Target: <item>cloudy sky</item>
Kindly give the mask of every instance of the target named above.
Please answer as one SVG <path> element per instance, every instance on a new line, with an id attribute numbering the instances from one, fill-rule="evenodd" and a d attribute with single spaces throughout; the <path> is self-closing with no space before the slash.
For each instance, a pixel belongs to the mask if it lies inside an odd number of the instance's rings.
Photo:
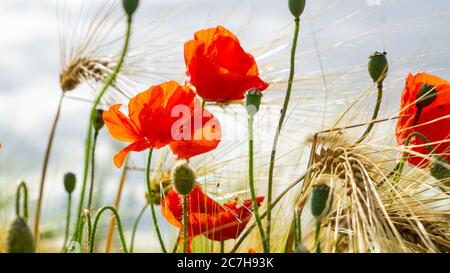
<path id="1" fill-rule="evenodd" d="M 16 180 L 23 178 L 31 185 L 32 201 L 36 196 L 40 169 L 50 127 L 61 91 L 59 85 L 60 62 L 59 57 L 57 9 L 66 3 L 65 12 L 59 11 L 59 15 L 76 17 L 77 12 L 87 4 L 85 0 L 1 0 L 0 6 L 0 142 L 4 146 L 0 152 L 0 197 L 12 192 Z M 450 20 L 450 1 L 444 0 L 419 1 L 400 0 L 315 0 L 308 2 L 304 17 L 299 54 L 308 55 L 298 73 L 313 73 L 319 71 L 322 66 L 327 74 L 344 67 L 350 70 L 359 68 L 366 63 L 368 54 L 376 50 L 387 50 L 393 63 L 392 69 L 399 78 L 392 79 L 393 86 L 401 86 L 401 76 L 408 72 L 430 71 L 450 80 L 449 64 Z M 222 24 L 238 34 L 245 48 L 254 48 L 266 53 L 272 44 L 279 50 L 275 57 L 279 59 L 287 58 L 292 22 L 285 0 L 170 0 L 143 0 L 136 16 L 136 28 L 145 33 L 135 42 L 142 46 L 151 39 L 170 34 L 174 43 L 172 52 L 178 52 L 182 58 L 182 42 L 190 38 L 196 29 Z M 48 199 L 61 200 L 62 187 L 61 178 L 66 171 L 73 171 L 80 175 L 82 171 L 83 145 L 89 103 L 66 98 L 56 137 L 48 175 Z M 105 144 L 98 148 L 98 161 L 109 162 L 114 151 L 120 146 L 109 139 L 105 130 L 101 136 Z M 118 171 L 111 167 L 100 168 L 100 175 L 106 180 L 117 177 Z M 179 62 L 172 72 L 178 81 L 182 79 L 183 63 Z M 72 96 L 89 97 L 89 88 L 82 87 Z M 399 92 L 387 96 L 393 106 L 397 106 L 399 99 Z M 151 31 L 145 29 L 146 23 L 153 20 L 161 23 Z M 81 25 L 86 25 L 93 10 L 81 19 Z M 287 62 L 279 67 L 278 74 L 286 73 Z M 44 213 L 55 209 L 47 202 L 44 206 Z M 113 31 L 121 32 L 123 24 Z M 113 186 L 104 192 L 115 191 Z M 112 200 L 107 193 L 106 200 Z"/>

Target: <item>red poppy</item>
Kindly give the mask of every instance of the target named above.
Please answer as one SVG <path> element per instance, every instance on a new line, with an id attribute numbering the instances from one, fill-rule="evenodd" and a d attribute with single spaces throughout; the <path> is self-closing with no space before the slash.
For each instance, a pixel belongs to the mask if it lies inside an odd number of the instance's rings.
<path id="1" fill-rule="evenodd" d="M 171 81 L 154 86 L 131 99 L 128 105 L 128 118 L 120 110 L 121 104 L 112 105 L 109 110 L 103 113 L 103 118 L 108 129 L 113 138 L 126 142 L 132 143 L 114 156 L 115 167 L 121 167 L 127 154 L 132 151 L 139 152 L 151 148 L 157 149 L 169 145 L 176 156 L 180 159 L 187 159 L 196 155 L 208 152 L 216 148 L 220 141 L 221 135 L 221 129 L 218 120 L 206 110 L 202 108 L 192 89 L 186 86 L 181 86 L 177 82 Z"/>
<path id="2" fill-rule="evenodd" d="M 228 30 L 221 26 L 199 31 L 195 33 L 195 38 L 185 43 L 185 60 L 187 67 L 187 82 L 195 86 L 197 94 L 207 101 L 217 102 L 221 103 L 236 100 L 242 100 L 249 89 L 255 88 L 261 91 L 266 90 L 269 85 L 260 79 L 257 65 L 253 56 L 245 52 L 241 46 L 237 37 Z"/>
<path id="3" fill-rule="evenodd" d="M 186 239 L 188 242 L 188 251 L 191 252 L 190 245 L 194 236 L 203 235 L 211 240 L 220 241 L 237 238 L 245 228 L 252 216 L 252 200 L 245 200 L 242 205 L 238 206 L 236 202 L 229 203 L 222 206 L 207 196 L 202 190 L 200 186 L 196 185 L 193 190 L 188 196 L 188 228 L 187 226 L 188 236 Z M 162 213 L 168 222 L 180 229 L 180 236 L 182 237 L 183 229 L 182 223 L 183 213 L 183 208 L 182 203 L 183 197 L 177 193 L 174 189 L 171 189 L 162 201 Z M 258 206 L 260 206 L 265 197 L 257 197 Z M 180 239 L 180 244 L 182 245 L 184 238 Z"/>
<path id="4" fill-rule="evenodd" d="M 408 135 L 414 132 L 419 132 L 428 138 L 431 143 L 441 142 L 446 140 L 450 140 L 450 83 L 438 77 L 424 73 L 420 73 L 414 76 L 410 74 L 407 78 L 405 87 L 402 95 L 400 117 L 397 124 L 396 131 L 396 137 L 399 145 L 403 145 Z M 438 93 L 432 103 L 419 109 L 417 105 L 418 99 L 418 93 L 425 84 L 431 86 Z M 449 150 L 450 142 L 444 142 L 442 143 L 433 145 L 433 152 L 436 154 L 441 154 L 448 160 L 450 160 Z M 413 137 L 409 144 L 413 146 L 416 145 L 423 145 L 419 147 L 412 148 L 413 151 L 427 156 L 429 152 L 423 140 L 417 137 Z M 410 164 L 423 168 L 428 167 L 428 160 L 424 156 L 410 155 L 408 159 Z"/>

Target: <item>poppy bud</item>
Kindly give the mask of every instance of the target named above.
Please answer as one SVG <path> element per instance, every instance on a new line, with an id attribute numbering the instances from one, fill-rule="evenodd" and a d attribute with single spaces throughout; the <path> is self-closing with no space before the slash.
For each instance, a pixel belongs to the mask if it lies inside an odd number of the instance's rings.
<path id="1" fill-rule="evenodd" d="M 262 94 L 258 89 L 254 88 L 247 91 L 245 98 L 245 105 L 249 114 L 249 115 L 253 115 L 257 113 L 259 110 L 259 109 L 261 102 Z"/>
<path id="2" fill-rule="evenodd" d="M 437 90 L 435 86 L 428 84 L 424 83 L 426 84 L 423 84 L 417 95 L 417 99 L 416 97 L 417 102 L 416 104 L 418 108 L 423 108 L 433 103 L 437 96 L 438 91 Z"/>
<path id="3" fill-rule="evenodd" d="M 35 253 L 35 248 L 33 236 L 25 220 L 21 217 L 17 217 L 12 223 L 9 230 L 7 240 L 7 249 L 8 253 Z"/>
<path id="4" fill-rule="evenodd" d="M 433 156 L 435 160 L 430 165 L 430 171 L 433 177 L 439 180 L 443 180 L 449 178 L 450 178 L 450 169 L 443 165 L 445 164 L 449 164 L 447 160 L 442 156 L 437 156 L 435 155 Z"/>
<path id="5" fill-rule="evenodd" d="M 102 129 L 104 125 L 103 114 L 104 111 L 100 109 L 97 109 L 94 119 L 93 125 L 95 130 L 98 131 Z"/>
<path id="6" fill-rule="evenodd" d="M 137 9 L 139 4 L 139 0 L 123 0 L 122 2 L 124 9 L 129 17 L 133 17 L 132 16 Z"/>
<path id="7" fill-rule="evenodd" d="M 64 177 L 64 186 L 67 193 L 70 194 L 74 191 L 76 184 L 76 178 L 75 174 L 68 172 L 70 173 L 66 173 Z"/>
<path id="8" fill-rule="evenodd" d="M 288 0 L 289 9 L 292 14 L 295 18 L 299 18 L 303 12 L 305 8 L 306 2 L 306 0 Z"/>
<path id="9" fill-rule="evenodd" d="M 369 73 L 374 82 L 381 83 L 383 82 L 387 75 L 388 71 L 388 61 L 386 55 L 388 54 L 385 52 L 382 53 L 378 52 L 374 52 L 369 58 L 369 62 L 368 67 Z"/>
<path id="10" fill-rule="evenodd" d="M 187 195 L 187 194 L 191 193 L 194 188 L 196 182 L 196 178 L 194 173 L 193 171 L 186 162 L 181 162 L 176 164 L 172 172 L 172 182 L 177 192 L 182 195 Z"/>
<path id="11" fill-rule="evenodd" d="M 319 221 L 328 213 L 330 201 L 331 198 L 329 198 L 330 191 L 330 187 L 324 184 L 320 184 L 315 186 L 312 192 L 311 203 L 311 211 L 313 216 Z"/>

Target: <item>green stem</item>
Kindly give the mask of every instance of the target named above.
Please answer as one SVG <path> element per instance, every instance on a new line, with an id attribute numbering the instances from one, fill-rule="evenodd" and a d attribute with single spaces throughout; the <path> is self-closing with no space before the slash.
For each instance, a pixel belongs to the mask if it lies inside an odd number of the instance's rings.
<path id="1" fill-rule="evenodd" d="M 294 232 L 295 238 L 295 248 L 302 244 L 302 239 L 301 222 L 301 218 L 300 211 L 301 210 L 297 209 L 294 212 L 294 218 L 295 234 Z"/>
<path id="2" fill-rule="evenodd" d="M 407 147 L 411 141 L 412 137 L 417 137 L 421 138 L 424 142 L 428 144 L 427 147 L 430 153 L 432 153 L 433 149 L 433 147 L 428 143 L 430 143 L 428 139 L 422 134 L 418 132 L 413 132 L 407 136 L 404 146 L 405 146 L 400 163 L 399 164 L 396 172 L 394 178 L 394 189 L 397 184 L 403 172 L 404 167 L 408 156 Z"/>
<path id="3" fill-rule="evenodd" d="M 320 237 L 321 223 L 320 221 L 317 221 L 315 231 L 315 239 L 316 249 L 316 253 L 321 253 L 320 241 Z"/>
<path id="4" fill-rule="evenodd" d="M 28 218 L 28 189 L 26 183 L 23 181 L 21 181 L 18 186 L 16 193 L 16 215 L 17 217 L 21 217 L 20 214 L 20 205 L 21 195 L 21 191 L 23 191 L 23 217 L 26 221 Z"/>
<path id="5" fill-rule="evenodd" d="M 70 226 L 71 210 L 72 198 L 72 194 L 68 194 L 68 202 L 67 211 L 66 224 L 64 241 L 62 250 L 63 252 L 66 248 L 70 230 Z"/>
<path id="6" fill-rule="evenodd" d="M 146 182 L 148 194 L 149 203 L 151 210 L 152 217 L 153 223 L 160 245 L 161 248 L 164 253 L 167 253 L 161 233 L 159 227 L 157 219 L 154 205 L 153 196 L 151 188 L 150 175 L 151 162 L 153 149 L 150 149 L 149 152 L 147 164 L 146 175 Z"/>
<path id="7" fill-rule="evenodd" d="M 296 180 L 287 187 L 273 202 L 268 208 L 267 211 L 262 214 L 261 215 L 261 219 L 263 219 L 267 216 L 268 212 L 269 209 L 273 209 L 284 197 L 288 192 L 302 181 L 303 181 L 306 175 L 306 174 Z M 251 232 L 256 226 L 256 223 L 253 223 L 252 225 L 247 228 L 245 232 L 241 235 L 239 239 L 236 243 L 233 248 L 230 252 L 235 253 L 240 246 L 244 241 L 245 239 Z"/>
<path id="8" fill-rule="evenodd" d="M 110 210 L 114 215 L 116 220 L 118 233 L 119 233 L 119 236 L 123 250 L 124 253 L 128 253 L 127 247 L 123 231 L 120 217 L 117 212 L 117 211 L 114 207 L 110 206 L 105 206 L 100 209 L 97 214 L 95 218 L 92 230 L 92 233 L 90 237 L 89 250 L 90 253 L 93 253 L 94 246 L 97 228 L 99 220 L 101 216 L 106 210 Z"/>
<path id="9" fill-rule="evenodd" d="M 249 156 L 249 165 L 248 169 L 249 185 L 253 207 L 253 211 L 255 218 L 259 231 L 263 245 L 264 250 L 265 254 L 270 252 L 268 242 L 266 238 L 264 230 L 259 213 L 259 208 L 257 203 L 256 196 L 254 181 L 254 164 L 253 137 L 253 128 L 254 114 L 249 114 L 248 119 L 248 134 Z"/>
<path id="10" fill-rule="evenodd" d="M 36 207 L 34 226 L 34 236 L 36 248 L 38 244 L 39 238 L 39 228 L 41 212 L 41 208 L 43 199 L 45 182 L 47 171 L 55 134 L 58 122 L 61 114 L 62 104 L 64 97 L 64 93 L 62 93 L 59 101 L 57 111 L 53 122 L 48 140 L 47 146 L 44 158 L 42 170 L 40 183 L 39 190 L 39 195 L 37 200 Z"/>
<path id="11" fill-rule="evenodd" d="M 276 152 L 281 131 L 287 112 L 289 104 L 295 73 L 295 59 L 300 27 L 300 19 L 296 17 L 295 21 L 295 25 L 294 36 L 291 50 L 290 65 L 290 72 L 287 90 L 277 129 L 274 139 L 272 149 L 270 160 L 269 170 L 268 185 L 268 191 L 267 200 L 270 205 L 272 201 L 273 187 L 273 180 Z M 270 249 L 271 228 L 272 218 L 272 213 L 269 207 L 267 218 L 267 229 L 266 227 L 268 249 Z"/>
<path id="12" fill-rule="evenodd" d="M 89 210 L 91 210 L 92 204 L 93 196 L 95 173 L 95 154 L 97 143 L 98 136 L 99 132 L 100 131 L 96 130 L 94 131 L 93 146 L 92 144 L 91 162 L 91 181 L 88 199 L 88 203 L 87 208 Z"/>
<path id="13" fill-rule="evenodd" d="M 131 238 L 130 249 L 130 253 L 133 253 L 134 249 L 134 244 L 136 232 L 139 224 L 144 213 L 148 206 L 148 205 L 147 201 L 144 207 L 143 207 L 137 217 L 133 226 L 133 228 Z"/>
<path id="14" fill-rule="evenodd" d="M 77 220 L 75 234 L 78 232 L 79 222 L 80 224 L 82 211 L 84 204 L 84 200 L 88 175 L 90 156 L 92 141 L 92 132 L 93 124 L 98 106 L 102 98 L 110 86 L 114 83 L 117 76 L 123 64 L 128 50 L 131 34 L 132 25 L 132 21 L 131 17 L 128 17 L 126 35 L 124 44 L 120 58 L 117 65 L 105 84 L 103 88 L 97 97 L 91 109 L 86 139 L 85 144 L 85 152 L 84 165 L 83 180 L 82 189 L 80 195 L 77 216 Z"/>
<path id="15" fill-rule="evenodd" d="M 187 199 L 188 195 L 183 195 L 183 253 L 187 253 L 187 235 L 188 237 L 187 230 L 187 225 L 188 227 L 187 218 L 187 213 L 188 201 Z"/>
<path id="16" fill-rule="evenodd" d="M 379 82 L 377 86 L 378 92 L 376 105 L 375 107 L 371 121 L 368 126 L 368 127 L 361 137 L 357 140 L 356 144 L 360 144 L 369 134 L 373 128 L 374 124 L 374 121 L 377 119 L 379 112 L 381 104 L 383 92 L 383 83 L 381 82 Z"/>
<path id="17" fill-rule="evenodd" d="M 225 251 L 225 241 L 221 241 L 220 244 L 220 253 L 224 253 Z"/>
<path id="18" fill-rule="evenodd" d="M 176 253 L 176 251 L 177 251 L 180 239 L 180 235 L 179 234 L 174 245 L 172 249 L 172 253 Z"/>

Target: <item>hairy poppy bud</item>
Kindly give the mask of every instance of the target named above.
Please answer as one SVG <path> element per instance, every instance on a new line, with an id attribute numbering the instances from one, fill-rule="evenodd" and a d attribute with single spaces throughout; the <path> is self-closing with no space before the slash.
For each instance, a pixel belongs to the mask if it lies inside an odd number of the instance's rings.
<path id="1" fill-rule="evenodd" d="M 449 164 L 446 159 L 442 156 L 433 155 L 434 159 L 436 160 L 430 164 L 430 171 L 433 177 L 439 180 L 444 180 L 448 178 L 450 178 L 450 169 L 447 167 L 443 165 L 447 164 Z"/>
<path id="2" fill-rule="evenodd" d="M 246 93 L 245 100 L 245 105 L 249 114 L 249 115 L 253 115 L 257 113 L 259 110 L 259 108 L 261 103 L 262 93 L 258 90 L 254 88 L 252 89 L 251 89 Z"/>
<path id="3" fill-rule="evenodd" d="M 64 186 L 67 193 L 70 194 L 74 191 L 76 184 L 76 175 L 70 172 L 68 173 L 66 173 L 64 177 Z"/>
<path id="4" fill-rule="evenodd" d="M 331 198 L 329 198 L 330 192 L 330 187 L 324 184 L 320 184 L 315 186 L 312 192 L 311 203 L 311 211 L 313 216 L 319 221 L 327 214 L 329 210 L 329 206 L 331 202 Z"/>
<path id="5" fill-rule="evenodd" d="M 382 53 L 378 52 L 374 52 L 369 58 L 369 62 L 368 67 L 369 73 L 374 82 L 381 83 L 384 81 L 387 75 L 388 71 L 388 61 L 386 55 L 388 54 L 385 52 Z"/>
<path id="6" fill-rule="evenodd" d="M 437 90 L 435 86 L 425 83 L 424 83 L 421 88 L 418 92 L 417 97 L 417 107 L 422 108 L 423 108 L 433 103 L 437 96 L 438 91 Z"/>
<path id="7" fill-rule="evenodd" d="M 295 18 L 299 18 L 303 12 L 305 8 L 306 2 L 306 0 L 288 0 L 289 9 L 292 14 Z"/>
<path id="8" fill-rule="evenodd" d="M 103 114 L 104 111 L 100 109 L 97 109 L 94 119 L 93 125 L 95 130 L 98 131 L 102 129 L 104 125 Z"/>
<path id="9" fill-rule="evenodd" d="M 176 164 L 172 172 L 172 181 L 175 188 L 178 193 L 182 195 L 187 195 L 187 194 L 191 193 L 194 188 L 196 182 L 196 178 L 194 173 L 193 171 L 186 162 L 181 162 Z"/>
<path id="10" fill-rule="evenodd" d="M 33 236 L 25 220 L 21 217 L 17 217 L 12 223 L 9 230 L 7 240 L 7 249 L 8 253 L 35 253 L 35 248 Z"/>
<path id="11" fill-rule="evenodd" d="M 123 0 L 122 2 L 124 9 L 129 17 L 133 17 L 132 16 L 137 9 L 139 4 L 139 0 Z"/>

